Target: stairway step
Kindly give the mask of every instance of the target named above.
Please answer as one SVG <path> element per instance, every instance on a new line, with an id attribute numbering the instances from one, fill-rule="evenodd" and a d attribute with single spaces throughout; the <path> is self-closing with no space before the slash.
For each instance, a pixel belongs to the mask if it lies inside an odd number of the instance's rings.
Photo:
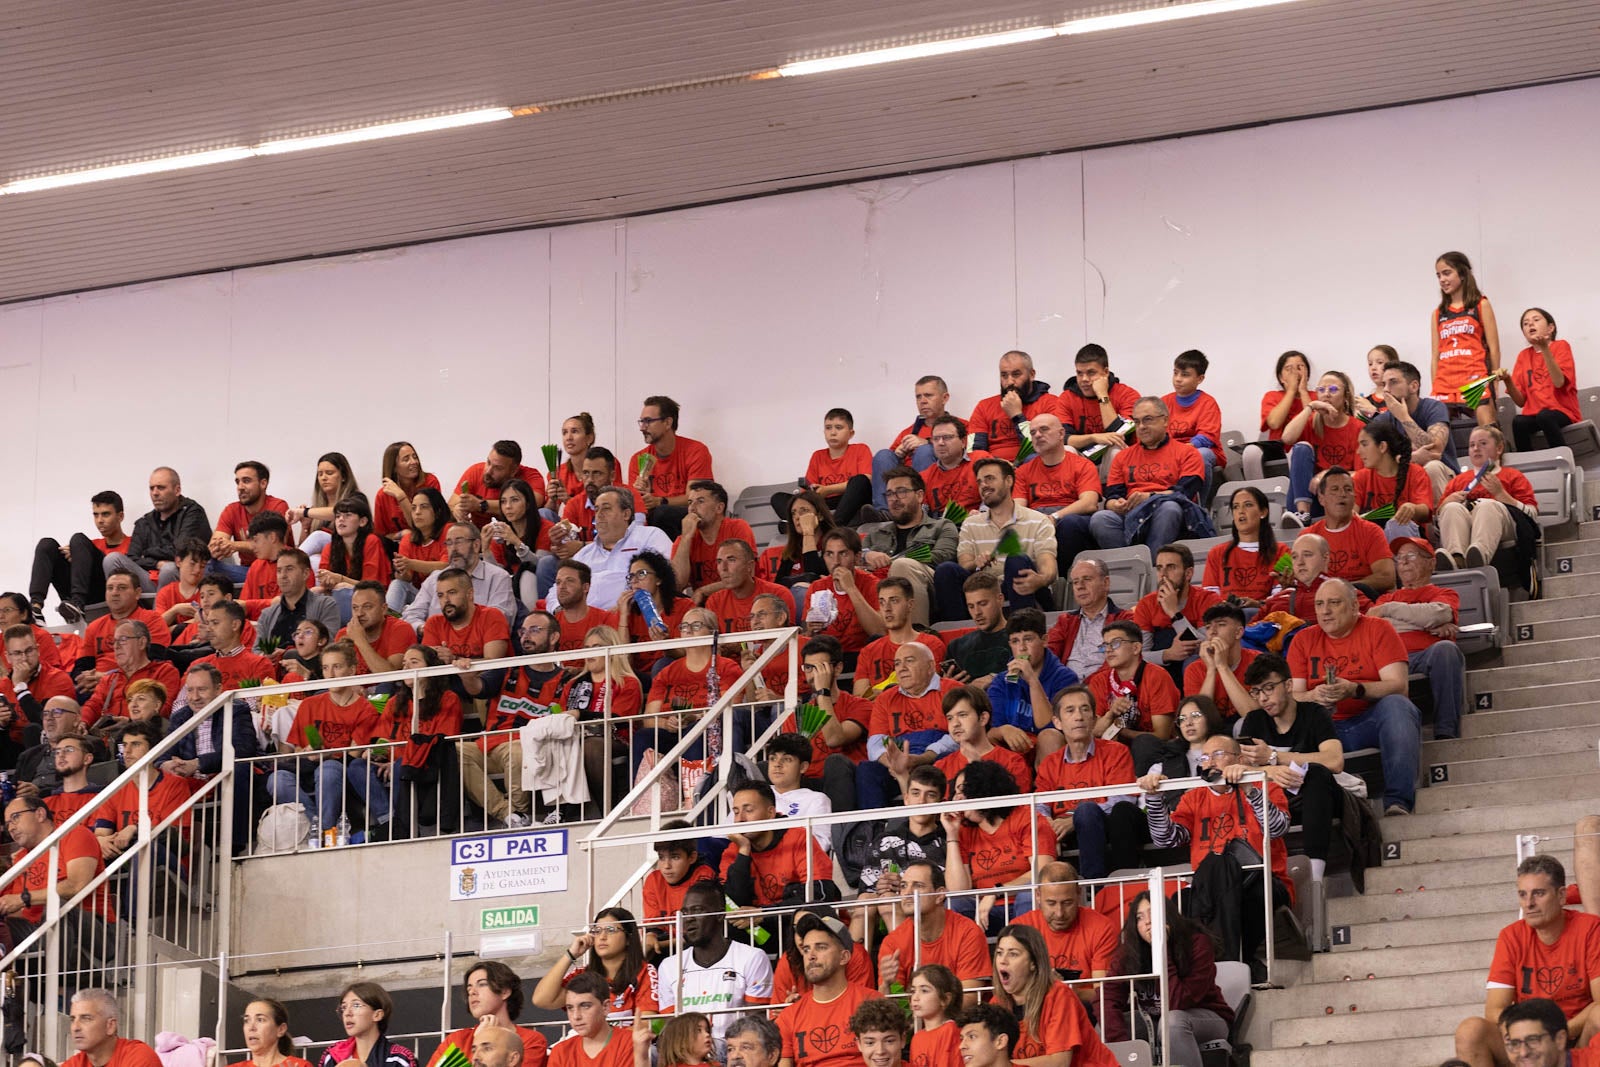
<path id="1" fill-rule="evenodd" d="M 1548 729 L 1529 729 L 1512 734 L 1504 733 L 1447 740 L 1424 741 L 1420 759 L 1424 766 L 1470 760 L 1499 758 L 1514 753 L 1518 756 L 1533 756 L 1580 752 L 1594 753 L 1600 741 L 1600 724 L 1592 721 L 1586 723 Z M 1515 710 L 1498 714 L 1516 714 Z"/>
<path id="2" fill-rule="evenodd" d="M 1376 949 L 1336 955 L 1329 953 L 1315 955 L 1312 965 L 1311 983 L 1340 983 L 1347 975 L 1352 981 L 1362 979 L 1370 973 L 1381 979 L 1408 976 L 1458 973 L 1476 975 L 1478 986 L 1469 992 L 1481 994 L 1495 945 L 1495 938 L 1474 941 L 1448 941 L 1440 944 Z M 1506 897 L 1514 902 L 1514 893 L 1508 892 Z"/>
<path id="3" fill-rule="evenodd" d="M 1475 672 L 1469 671 L 1467 681 L 1468 707 L 1472 706 L 1478 693 L 1492 692 L 1494 710 L 1547 707 L 1554 705 L 1582 703 L 1593 699 L 1597 688 L 1594 680 L 1585 678 L 1585 674 L 1600 669 L 1600 660 L 1596 665 L 1577 675 L 1578 679 L 1538 684 L 1540 680 L 1556 677 L 1567 678 L 1567 670 L 1578 665 L 1568 664 L 1547 665 L 1543 675 L 1516 681 L 1503 677 L 1494 680 L 1474 679 Z M 1506 668 L 1511 671 L 1537 672 L 1537 668 Z"/>
<path id="4" fill-rule="evenodd" d="M 1463 737 L 1470 739 L 1580 726 L 1600 721 L 1600 702 L 1591 702 L 1499 711 L 1474 711 L 1465 718 L 1462 725 Z M 1511 752 L 1515 743 L 1509 742 L 1505 752 Z"/>
<path id="5" fill-rule="evenodd" d="M 1547 579 L 1561 577 L 1588 575 L 1600 573 L 1600 553 L 1592 551 L 1584 554 L 1576 554 L 1570 551 L 1556 553 L 1548 557 L 1549 562 L 1542 565 L 1541 576 Z M 1592 546 L 1598 542 L 1577 542 L 1586 546 Z M 1568 567 L 1565 571 L 1561 570 L 1562 565 Z"/>
<path id="6" fill-rule="evenodd" d="M 1593 638 L 1600 635 L 1600 615 L 1591 615 L 1575 617 L 1562 617 L 1547 621 L 1521 623 L 1516 625 L 1533 627 L 1527 634 L 1536 641 L 1549 640 L 1553 641 L 1571 638 Z M 1520 644 L 1507 643 L 1502 649 L 1502 654 L 1511 648 L 1520 647 Z M 1516 637 L 1514 633 L 1506 638 L 1508 642 Z"/>
<path id="7" fill-rule="evenodd" d="M 1353 925 L 1361 923 L 1443 917 L 1492 911 L 1504 907 L 1511 919 L 1516 916 L 1516 900 L 1512 879 L 1508 878 L 1502 883 L 1438 889 L 1419 892 L 1415 890 L 1328 899 L 1328 920 L 1330 925 Z"/>
<path id="8" fill-rule="evenodd" d="M 1384 869 L 1395 867 L 1401 868 L 1467 859 L 1480 859 L 1490 856 L 1515 856 L 1517 836 L 1531 834 L 1567 842 L 1563 844 L 1553 843 L 1551 852 L 1571 852 L 1571 840 L 1560 836 L 1572 834 L 1574 825 L 1565 824 L 1478 833 L 1468 833 L 1401 841 L 1401 853 L 1398 859 L 1384 859 Z"/>
<path id="9" fill-rule="evenodd" d="M 1565 682 L 1592 681 L 1600 678 L 1600 657 L 1587 656 L 1581 658 L 1552 661 L 1531 665 L 1480 668 L 1467 670 L 1468 690 L 1474 694 L 1486 692 L 1499 693 L 1504 690 L 1537 685 L 1558 678 Z"/>
<path id="10" fill-rule="evenodd" d="M 1535 635 L 1533 639 L 1508 645 L 1501 649 L 1498 666 L 1511 667 L 1543 665 L 1583 658 L 1593 652 L 1595 645 L 1594 637 L 1600 634 L 1600 617 L 1589 615 L 1588 619 L 1598 628 L 1591 634 L 1579 634 L 1568 637 L 1558 637 L 1548 631 L 1562 623 L 1535 625 Z"/>
<path id="11" fill-rule="evenodd" d="M 1553 598 L 1586 596 L 1591 597 L 1600 592 L 1600 572 L 1586 574 L 1562 575 L 1551 574 L 1545 577 L 1542 586 L 1544 595 Z"/>
<path id="12" fill-rule="evenodd" d="M 1557 598 L 1553 593 L 1546 591 L 1541 600 L 1530 600 L 1511 603 L 1509 607 L 1513 624 L 1547 622 L 1593 614 L 1594 603 L 1592 598 L 1571 596 Z"/>
<path id="13" fill-rule="evenodd" d="M 1449 785 L 1460 786 L 1521 781 L 1538 777 L 1562 776 L 1593 772 L 1600 768 L 1600 758 L 1594 748 L 1565 753 L 1536 755 L 1521 755 L 1450 762 L 1446 765 Z M 1516 742 L 1508 740 L 1507 749 L 1513 751 Z"/>
<path id="14" fill-rule="evenodd" d="M 1516 919 L 1516 912 L 1503 910 L 1417 919 L 1404 922 L 1375 922 L 1350 924 L 1350 945 L 1336 947 L 1330 955 L 1335 957 L 1366 950 L 1442 943 L 1450 939 L 1471 940 L 1494 940 L 1505 925 Z M 1358 974 L 1376 973 L 1364 968 Z"/>
<path id="15" fill-rule="evenodd" d="M 1588 766 L 1579 773 L 1543 776 L 1524 780 L 1506 780 L 1473 784 L 1451 784 L 1434 786 L 1418 792 L 1415 812 L 1419 815 L 1462 810 L 1482 811 L 1497 808 L 1533 796 L 1554 800 L 1566 799 L 1585 800 L 1593 804 L 1598 793 L 1596 770 L 1600 770 L 1600 758 L 1591 750 Z"/>
<path id="16" fill-rule="evenodd" d="M 1258 1048 L 1252 1050 L 1250 1061 L 1253 1067 L 1348 1067 L 1352 1064 L 1437 1064 L 1454 1056 L 1453 1031 L 1446 1034 L 1357 1042 L 1326 1043 L 1314 1046 L 1300 1046 L 1270 1050 Z"/>
<path id="17" fill-rule="evenodd" d="M 1515 837 L 1507 834 L 1506 847 L 1475 857 L 1419 863 L 1391 863 L 1365 872 L 1365 895 L 1392 894 L 1398 890 L 1413 891 L 1425 886 L 1429 891 L 1483 884 L 1494 884 L 1509 887 L 1514 883 L 1516 862 Z M 1558 850 L 1551 851 L 1571 871 L 1572 841 L 1551 841 L 1556 848 L 1565 845 L 1565 854 Z M 1515 897 L 1508 888 L 1508 900 Z"/>
<path id="18" fill-rule="evenodd" d="M 1323 1019 L 1356 1013 L 1366 1013 L 1390 1010 L 1398 1003 L 1413 1009 L 1461 1003 L 1483 993 L 1488 965 L 1486 961 L 1481 968 L 1429 975 L 1426 982 L 1417 982 L 1415 972 L 1394 976 L 1365 979 L 1366 969 L 1347 982 L 1336 979 L 1301 984 L 1282 990 L 1268 990 L 1257 993 L 1256 1009 L 1276 1019 L 1305 1018 Z"/>
<path id="19" fill-rule="evenodd" d="M 1527 832 L 1535 828 L 1556 825 L 1574 826 L 1581 816 L 1593 813 L 1597 805 L 1593 799 L 1541 801 L 1482 809 L 1469 809 L 1381 818 L 1379 825 L 1384 841 L 1409 841 L 1458 834 L 1477 834 L 1498 831 Z"/>
<path id="20" fill-rule="evenodd" d="M 1588 540 L 1572 540 L 1545 544 L 1542 549 L 1542 564 L 1552 573 L 1555 569 L 1555 561 L 1564 557 L 1578 558 L 1594 556 L 1600 556 L 1600 538 Z"/>
<path id="21" fill-rule="evenodd" d="M 1271 1031 L 1274 1049 L 1281 1049 L 1301 1044 L 1388 1042 L 1403 1038 L 1453 1034 L 1463 1019 L 1483 1011 L 1483 998 L 1481 994 L 1476 1000 L 1424 1008 L 1284 1019 L 1274 1022 Z M 1392 1063 L 1415 1062 L 1395 1059 L 1393 1053 L 1386 1053 L 1379 1062 Z M 1341 1063 L 1350 1064 L 1364 1062 L 1351 1056 L 1347 1047 Z"/>

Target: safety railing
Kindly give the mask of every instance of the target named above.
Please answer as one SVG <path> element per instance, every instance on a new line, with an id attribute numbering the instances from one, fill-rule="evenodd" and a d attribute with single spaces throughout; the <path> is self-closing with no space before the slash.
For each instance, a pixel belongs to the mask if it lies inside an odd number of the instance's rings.
<path id="1" fill-rule="evenodd" d="M 215 970 L 219 1003 L 225 1003 L 229 975 L 232 858 L 248 853 L 254 818 L 252 781 L 256 767 L 271 760 L 307 758 L 293 754 L 244 759 L 235 756 L 233 703 L 238 699 L 258 708 L 263 697 L 306 695 L 346 687 L 410 686 L 414 713 L 426 679 L 605 658 L 604 678 L 610 683 L 614 658 L 642 651 L 667 652 L 699 646 L 763 643 L 764 647 L 735 679 L 722 679 L 720 696 L 657 766 L 662 774 L 688 744 L 717 722 L 728 740 L 720 752 L 723 778 L 732 764 L 735 709 L 757 703 L 734 698 L 781 654 L 788 654 L 789 678 L 784 704 L 793 709 L 799 672 L 798 631 L 793 627 L 709 637 L 680 638 L 630 645 L 600 646 L 475 662 L 469 672 L 447 665 L 224 692 L 134 762 L 94 801 L 44 831 L 0 879 L 0 885 L 22 884 L 23 873 L 39 889 L 37 923 L 0 957 L 0 971 L 15 969 L 26 1018 L 31 1004 L 41 1024 L 40 1047 L 53 1058 L 61 1059 L 56 1030 L 43 1007 L 63 1005 L 62 993 L 92 985 L 113 989 L 121 1002 L 124 1032 L 154 1038 L 154 979 L 159 966 L 202 963 Z M 176 756 L 178 746 L 198 731 L 219 729 L 220 772 L 196 783 L 196 789 L 161 820 L 150 818 L 150 790 L 157 766 Z M 99 814 L 101 801 L 128 786 L 136 791 L 138 828 L 125 848 L 82 884 L 69 876 L 65 898 L 60 888 L 72 858 L 91 859 L 83 836 Z M 605 715 L 607 729 L 642 722 L 641 718 Z M 608 809 L 616 808 L 608 774 L 601 799 Z M 236 833 L 236 800 L 248 813 Z M 218 1018 L 216 1040 L 222 1046 L 225 1020 Z M 465 733 L 450 739 L 465 742 L 485 735 Z M 115 909 L 109 903 L 114 889 L 124 902 Z M 340 755 L 371 749 L 369 745 L 340 750 Z"/>

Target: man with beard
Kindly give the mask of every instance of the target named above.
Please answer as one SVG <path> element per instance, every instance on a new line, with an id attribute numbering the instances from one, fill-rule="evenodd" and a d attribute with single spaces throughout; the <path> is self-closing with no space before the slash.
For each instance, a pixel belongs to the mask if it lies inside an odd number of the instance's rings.
<path id="1" fill-rule="evenodd" d="M 432 573 L 422 584 L 411 604 L 402 612 L 402 619 L 420 632 L 428 618 L 438 612 L 437 584 L 441 575 L 450 569 L 466 572 L 470 577 L 475 603 L 498 609 L 504 616 L 508 626 L 517 617 L 517 606 L 509 573 L 481 556 L 482 541 L 477 528 L 470 523 L 458 522 L 447 526 L 444 535 L 448 558 L 448 567 Z M 329 632 L 339 629 L 336 620 Z"/>
<path id="2" fill-rule="evenodd" d="M 236 465 L 234 472 L 237 500 L 224 508 L 208 543 L 212 570 L 225 575 L 238 585 L 243 583 L 255 558 L 249 527 L 254 518 L 264 512 L 274 512 L 285 516 L 289 508 L 285 500 L 267 494 L 270 473 L 265 464 L 255 460 L 247 460 Z M 237 552 L 238 563 L 230 562 Z"/>
<path id="3" fill-rule="evenodd" d="M 671 397 L 659 395 L 644 399 L 637 424 L 646 446 L 631 457 L 622 475 L 637 494 L 648 524 L 664 532 L 670 541 L 680 537 L 690 498 L 688 485 L 695 480 L 714 480 L 712 455 L 703 442 L 679 435 L 680 407 Z"/>
<path id="4" fill-rule="evenodd" d="M 1055 606 L 1049 590 L 1058 575 L 1056 558 L 1057 546 L 1054 526 L 1046 516 L 1013 500 L 1015 473 L 1009 461 L 985 457 L 974 465 L 984 511 L 967 517 L 961 528 L 956 561 L 939 565 L 935 572 L 935 587 L 941 618 L 949 620 L 965 618 L 964 581 L 975 572 L 992 573 L 1000 577 L 1008 611 L 1034 606 L 1049 612 Z M 1015 547 L 1001 543 L 1015 534 Z"/>
<path id="5" fill-rule="evenodd" d="M 973 438 L 972 447 L 1011 462 L 1015 461 L 1030 420 L 1037 415 L 1058 415 L 1058 402 L 1047 382 L 1036 380 L 1033 359 L 1025 352 L 1015 350 L 1005 353 L 999 360 L 1000 394 L 978 401 L 968 421 L 968 429 Z"/>
<path id="6" fill-rule="evenodd" d="M 783 1038 L 783 1054 L 779 1067 L 853 1067 L 863 1061 L 849 1023 L 853 1014 L 864 1002 L 881 997 L 877 990 L 849 982 L 845 968 L 855 943 L 841 920 L 804 913 L 795 926 L 809 990 L 777 1015 L 777 1022 Z"/>
<path id="7" fill-rule="evenodd" d="M 913 608 L 913 623 L 924 627 L 928 625 L 933 597 L 935 567 L 955 559 L 959 537 L 958 526 L 941 517 L 929 517 L 925 508 L 926 487 L 921 475 L 909 467 L 897 467 L 884 474 L 884 496 L 890 521 L 863 525 L 859 530 L 863 547 L 862 565 L 876 574 L 903 578 L 911 582 L 918 592 Z M 911 553 L 926 548 L 927 559 L 912 558 Z"/>
<path id="8" fill-rule="evenodd" d="M 448 501 L 451 511 L 459 520 L 472 522 L 478 528 L 492 520 L 502 518 L 499 501 L 501 489 L 508 482 L 514 479 L 525 481 L 532 488 L 536 506 L 542 506 L 545 499 L 543 476 L 535 469 L 521 464 L 523 453 L 519 444 L 509 439 L 494 442 L 484 462 L 474 464 L 465 470 L 456 482 L 456 491 Z"/>

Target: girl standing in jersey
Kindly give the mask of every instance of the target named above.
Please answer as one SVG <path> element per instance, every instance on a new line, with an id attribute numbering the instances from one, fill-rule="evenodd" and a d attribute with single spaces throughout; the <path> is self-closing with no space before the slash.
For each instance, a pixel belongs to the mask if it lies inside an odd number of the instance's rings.
<path id="1" fill-rule="evenodd" d="M 1438 257 L 1435 268 L 1442 299 L 1432 315 L 1431 347 L 1432 353 L 1432 395 L 1448 404 L 1462 405 L 1461 388 L 1468 383 L 1500 370 L 1500 351 L 1496 321 L 1488 299 L 1479 290 L 1469 259 L 1462 252 L 1450 251 Z M 1478 425 L 1495 425 L 1497 418 L 1492 387 L 1476 410 Z"/>

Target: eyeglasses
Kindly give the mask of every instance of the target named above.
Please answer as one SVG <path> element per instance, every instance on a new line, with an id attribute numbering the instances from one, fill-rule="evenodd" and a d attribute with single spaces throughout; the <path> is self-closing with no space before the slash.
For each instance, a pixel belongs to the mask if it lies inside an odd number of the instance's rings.
<path id="1" fill-rule="evenodd" d="M 947 444 L 956 442 L 962 439 L 958 436 L 949 434 L 935 434 L 930 437 L 930 442 Z"/>
<path id="2" fill-rule="evenodd" d="M 901 488 L 885 489 L 885 497 L 893 497 L 897 498 L 914 496 L 919 491 L 914 488 L 908 487 Z M 954 440 L 952 438 L 947 440 Z"/>
<path id="3" fill-rule="evenodd" d="M 477 538 L 447 538 L 443 543 L 448 547 L 462 547 L 471 545 L 477 543 Z"/>
<path id="4" fill-rule="evenodd" d="M 302 626 L 296 628 L 293 632 L 293 636 L 297 637 L 308 636 L 320 636 L 316 628 L 312 626 Z"/>
<path id="5" fill-rule="evenodd" d="M 666 417 L 641 417 L 637 420 L 637 424 L 641 429 L 649 426 L 656 422 L 662 421 L 666 421 Z"/>
<path id="6" fill-rule="evenodd" d="M 38 809 L 28 809 L 14 814 L 4 819 L 4 824 L 8 830 L 14 826 L 18 820 L 28 815 L 32 815 L 43 808 Z"/>
<path id="7" fill-rule="evenodd" d="M 1206 766 L 1232 759 L 1234 754 L 1225 750 L 1212 753 L 1202 753 L 1196 759 L 1197 763 L 1202 766 Z"/>
<path id="8" fill-rule="evenodd" d="M 355 1014 L 362 1011 L 375 1011 L 372 1007 L 364 1002 L 360 1001 L 338 1005 L 333 1010 L 336 1018 L 341 1018 L 347 1015 Z"/>
<path id="9" fill-rule="evenodd" d="M 1283 680 L 1274 681 L 1247 688 L 1247 692 L 1253 699 L 1258 700 L 1275 690 L 1284 684 Z"/>
<path id="10" fill-rule="evenodd" d="M 1130 419 L 1135 425 L 1148 426 L 1157 425 L 1168 420 L 1168 416 L 1163 415 L 1161 416 L 1149 416 Z"/>
<path id="11" fill-rule="evenodd" d="M 680 624 L 679 631 L 684 633 L 711 632 L 711 628 L 707 623 L 696 621 L 694 622 L 685 622 Z"/>
<path id="12" fill-rule="evenodd" d="M 54 751 L 55 755 L 75 753 L 82 754 L 87 750 L 77 745 L 57 745 Z"/>
<path id="13" fill-rule="evenodd" d="M 1522 1050 L 1535 1051 L 1553 1036 L 1547 1033 L 1538 1033 L 1522 1039 L 1505 1038 L 1504 1044 L 1508 1052 L 1514 1055 Z"/>
<path id="14" fill-rule="evenodd" d="M 146 639 L 134 636 L 118 636 L 113 638 L 112 645 L 118 647 L 136 642 L 145 640 Z"/>
<path id="15" fill-rule="evenodd" d="M 627 578 L 628 582 L 632 583 L 641 581 L 650 576 L 652 572 L 645 570 L 628 572 Z"/>
<path id="16" fill-rule="evenodd" d="M 1116 638 L 1099 646 L 1099 651 L 1103 654 L 1117 650 L 1124 645 L 1136 644 L 1132 639 Z"/>
<path id="17" fill-rule="evenodd" d="M 1177 715 L 1177 720 L 1180 725 L 1192 721 L 1204 721 L 1204 715 L 1198 712 L 1185 712 Z"/>
<path id="18" fill-rule="evenodd" d="M 1336 394 L 1342 391 L 1342 387 L 1335 384 L 1319 385 L 1316 390 L 1319 394 Z"/>
<path id="19" fill-rule="evenodd" d="M 613 923 L 603 925 L 599 924 L 591 925 L 588 929 L 588 933 L 592 936 L 609 935 L 607 936 L 621 935 L 624 931 L 621 925 Z"/>

